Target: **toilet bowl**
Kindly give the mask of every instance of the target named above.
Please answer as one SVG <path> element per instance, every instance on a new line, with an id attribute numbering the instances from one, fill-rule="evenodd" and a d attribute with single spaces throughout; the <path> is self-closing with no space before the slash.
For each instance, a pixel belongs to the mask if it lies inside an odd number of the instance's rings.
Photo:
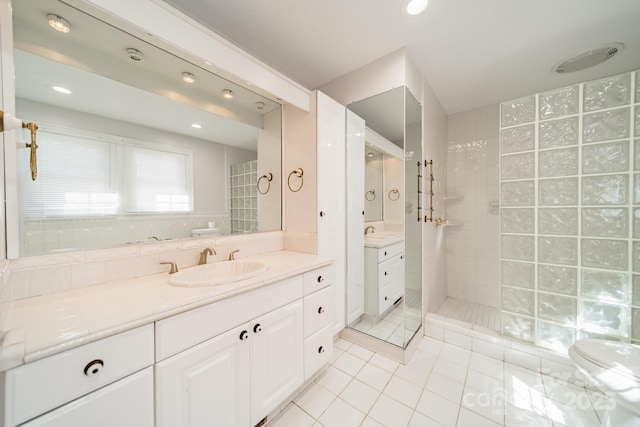
<path id="1" fill-rule="evenodd" d="M 601 406 L 604 411 L 602 426 L 613 427 L 640 427 L 640 346 L 625 343 L 594 339 L 583 339 L 575 342 L 569 349 L 569 357 L 584 374 L 614 400 Z"/>

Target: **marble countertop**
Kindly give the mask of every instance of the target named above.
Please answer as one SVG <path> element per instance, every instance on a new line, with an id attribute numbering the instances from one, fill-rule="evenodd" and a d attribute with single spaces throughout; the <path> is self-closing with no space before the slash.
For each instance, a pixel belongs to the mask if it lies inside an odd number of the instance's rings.
<path id="1" fill-rule="evenodd" d="M 404 235 L 399 233 L 396 237 L 374 238 L 369 237 L 365 235 L 364 242 L 365 247 L 380 248 L 386 247 L 396 243 L 403 242 L 404 240 Z"/>
<path id="2" fill-rule="evenodd" d="M 168 285 L 168 273 L 157 274 L 98 285 L 56 294 L 18 300 L 10 303 L 0 348 L 0 372 L 5 370 L 36 360 L 198 307 L 227 298 L 330 264 L 331 260 L 310 254 L 287 251 L 279 251 L 242 258 L 263 262 L 269 267 L 267 271 L 253 278 L 216 286 L 194 287 L 181 287 Z"/>

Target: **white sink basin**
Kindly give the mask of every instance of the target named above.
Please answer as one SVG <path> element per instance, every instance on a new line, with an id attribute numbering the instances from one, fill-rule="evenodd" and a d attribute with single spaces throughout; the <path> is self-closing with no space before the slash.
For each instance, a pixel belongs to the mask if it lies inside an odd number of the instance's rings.
<path id="1" fill-rule="evenodd" d="M 402 233 L 392 232 L 374 232 L 366 235 L 365 238 L 370 239 L 386 240 L 387 239 L 397 239 L 402 237 Z"/>
<path id="2" fill-rule="evenodd" d="M 267 271 L 269 267 L 260 262 L 244 260 L 233 260 L 201 265 L 189 268 L 178 272 L 170 276 L 169 281 L 171 285 L 191 287 L 196 286 L 214 286 L 229 283 L 254 277 Z"/>

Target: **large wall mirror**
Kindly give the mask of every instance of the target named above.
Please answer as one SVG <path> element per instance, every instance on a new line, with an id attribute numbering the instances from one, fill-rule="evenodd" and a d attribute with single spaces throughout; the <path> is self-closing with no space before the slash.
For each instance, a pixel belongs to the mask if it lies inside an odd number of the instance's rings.
<path id="1" fill-rule="evenodd" d="M 364 208 L 363 218 L 356 219 L 358 212 L 351 213 L 355 218 L 348 220 L 349 247 L 348 270 L 348 323 L 350 328 L 404 348 L 421 327 L 422 309 L 422 246 L 421 239 L 422 227 L 421 196 L 418 186 L 422 155 L 422 133 L 421 106 L 407 88 L 401 87 L 351 104 L 347 108 L 365 121 L 365 145 L 361 151 L 347 152 L 349 194 L 361 195 Z"/>
<path id="2" fill-rule="evenodd" d="M 281 109 L 278 103 L 211 73 L 204 64 L 187 61 L 162 48 L 161 43 L 149 43 L 145 34 L 134 34 L 126 24 L 119 25 L 96 18 L 91 10 L 83 11 L 62 2 L 47 0 L 22 0 L 14 2 L 14 29 L 16 97 L 16 115 L 24 120 L 38 123 L 38 173 L 35 182 L 29 170 L 29 151 L 23 146 L 18 150 L 21 256 L 158 241 L 281 230 Z M 30 134 L 18 134 L 21 141 L 29 141 Z"/>

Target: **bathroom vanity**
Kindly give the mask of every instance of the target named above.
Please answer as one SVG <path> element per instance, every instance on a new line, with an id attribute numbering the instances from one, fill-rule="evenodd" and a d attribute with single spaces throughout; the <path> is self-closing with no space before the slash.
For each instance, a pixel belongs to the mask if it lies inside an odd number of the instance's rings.
<path id="1" fill-rule="evenodd" d="M 5 342 L 0 354 L 0 361 L 7 370 L 2 373 L 4 397 L 4 426 L 112 426 L 116 425 L 192 427 L 214 424 L 218 426 L 254 426 L 279 407 L 330 360 L 333 346 L 330 262 L 315 255 L 280 251 L 248 258 L 265 264 L 269 270 L 253 278 L 216 286 L 182 287 L 169 285 L 167 273 L 101 285 L 72 292 L 34 298 L 9 313 L 16 328 L 8 333 L 16 338 Z M 49 327 L 39 322 L 20 319 L 21 309 L 60 327 L 56 338 L 44 333 Z M 65 327 L 68 317 L 81 317 L 83 326 Z"/>
<path id="2" fill-rule="evenodd" d="M 364 316 L 370 323 L 376 323 L 404 294 L 404 257 L 404 242 L 402 236 L 385 235 L 384 237 L 378 238 L 371 236 L 365 236 L 365 311 Z"/>

